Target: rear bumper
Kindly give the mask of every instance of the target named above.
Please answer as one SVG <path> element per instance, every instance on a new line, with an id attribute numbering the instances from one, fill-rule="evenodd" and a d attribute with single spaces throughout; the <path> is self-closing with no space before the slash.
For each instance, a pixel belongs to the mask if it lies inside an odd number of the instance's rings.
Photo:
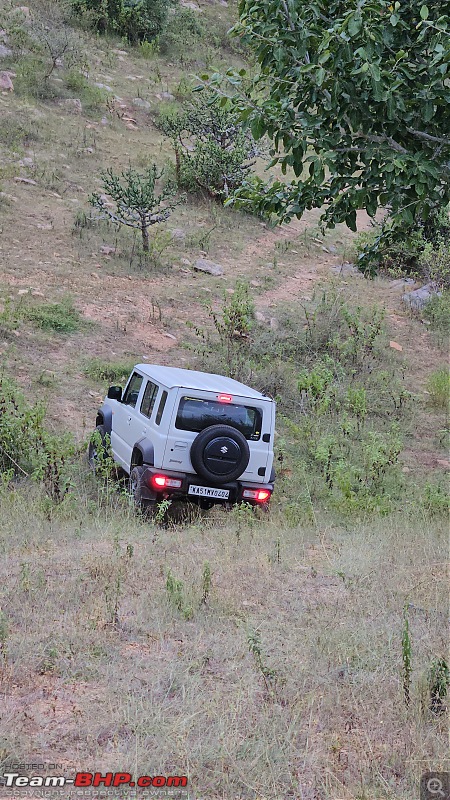
<path id="1" fill-rule="evenodd" d="M 245 502 L 254 505 L 268 505 L 274 486 L 273 482 L 265 484 L 261 482 L 255 483 L 238 480 L 226 483 L 215 484 L 206 480 L 195 474 L 190 474 L 166 470 L 159 470 L 153 467 L 147 466 L 142 476 L 141 491 L 142 498 L 150 500 L 169 499 L 198 503 L 203 501 L 209 504 L 233 504 Z M 219 498 L 189 494 L 189 489 L 191 485 L 230 491 L 228 498 Z M 152 477 L 158 475 L 163 475 L 173 479 L 181 480 L 181 486 L 176 488 L 166 487 L 156 490 L 152 481 Z M 255 499 L 243 497 L 245 490 L 254 490 L 263 489 L 270 492 L 270 496 L 263 502 Z"/>

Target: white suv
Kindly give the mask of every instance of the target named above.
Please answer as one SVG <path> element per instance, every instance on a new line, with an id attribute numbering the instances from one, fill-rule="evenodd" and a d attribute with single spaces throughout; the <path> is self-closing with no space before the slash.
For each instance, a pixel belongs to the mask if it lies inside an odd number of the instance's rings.
<path id="1" fill-rule="evenodd" d="M 130 489 L 139 507 L 150 507 L 161 499 L 195 501 L 204 509 L 216 504 L 232 504 L 245 502 L 255 505 L 267 505 L 273 491 L 273 443 L 275 424 L 275 401 L 241 383 L 219 375 L 155 365 L 139 364 L 134 369 L 125 387 L 111 386 L 97 416 L 97 434 L 89 446 L 89 461 L 94 466 L 102 451 L 97 444 L 109 435 L 113 459 L 129 477 Z"/>

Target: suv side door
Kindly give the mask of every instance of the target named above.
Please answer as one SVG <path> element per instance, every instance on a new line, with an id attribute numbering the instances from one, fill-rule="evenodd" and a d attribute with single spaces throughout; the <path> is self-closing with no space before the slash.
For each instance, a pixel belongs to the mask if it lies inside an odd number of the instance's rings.
<path id="1" fill-rule="evenodd" d="M 155 402 L 160 388 L 159 385 L 150 379 L 146 380 L 144 387 L 131 419 L 129 435 L 132 450 L 135 444 L 145 438 L 151 441 L 154 446 L 155 437 L 152 429 L 153 427 Z"/>
<path id="2" fill-rule="evenodd" d="M 144 377 L 139 372 L 134 371 L 124 391 L 121 402 L 115 403 L 111 436 L 111 444 L 115 460 L 119 462 L 124 469 L 129 472 L 132 450 L 136 439 L 142 438 L 142 431 L 137 437 L 133 438 L 135 435 L 136 423 L 139 419 L 136 409 L 142 395 L 143 389 Z"/>

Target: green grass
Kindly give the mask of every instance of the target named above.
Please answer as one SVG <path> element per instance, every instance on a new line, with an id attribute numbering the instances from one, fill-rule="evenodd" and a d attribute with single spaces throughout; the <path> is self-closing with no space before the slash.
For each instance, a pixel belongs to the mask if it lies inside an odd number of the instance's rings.
<path id="1" fill-rule="evenodd" d="M 429 398 L 431 405 L 440 410 L 448 410 L 450 399 L 450 374 L 447 367 L 442 367 L 433 372 L 430 376 L 427 383 L 427 390 L 429 394 Z"/>
<path id="2" fill-rule="evenodd" d="M 447 337 L 450 332 L 450 291 L 448 290 L 443 291 L 441 296 L 434 296 L 425 307 L 423 315 L 430 323 L 431 328 L 438 333 Z"/>
<path id="3" fill-rule="evenodd" d="M 123 362 L 108 362 L 98 358 L 86 361 L 83 371 L 86 376 L 92 380 L 98 382 L 114 384 L 123 384 L 128 378 L 136 362 L 135 361 Z"/>
<path id="4" fill-rule="evenodd" d="M 68 297 L 59 303 L 49 303 L 33 306 L 24 311 L 24 316 L 38 327 L 45 331 L 49 331 L 64 334 L 68 334 L 77 332 L 87 325 L 87 322 L 73 305 L 73 301 Z"/>

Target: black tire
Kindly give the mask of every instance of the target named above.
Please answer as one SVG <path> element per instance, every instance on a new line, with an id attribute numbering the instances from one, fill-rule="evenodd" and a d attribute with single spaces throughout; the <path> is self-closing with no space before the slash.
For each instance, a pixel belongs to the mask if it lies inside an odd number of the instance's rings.
<path id="1" fill-rule="evenodd" d="M 225 425 L 213 425 L 203 430 L 196 438 L 192 444 L 190 454 L 192 464 L 196 472 L 205 479 L 214 483 L 225 483 L 237 479 L 245 470 L 249 462 L 250 452 L 247 441 L 241 432 L 231 426 Z"/>
<path id="2" fill-rule="evenodd" d="M 88 449 L 88 461 L 91 469 L 95 472 L 99 464 L 104 458 L 104 450 L 105 446 L 106 430 L 104 425 L 98 425 L 96 428 L 95 433 L 99 433 L 103 447 L 102 448 L 103 453 L 99 453 L 97 445 L 92 441 L 94 434 L 91 438 Z"/>
<path id="3" fill-rule="evenodd" d="M 129 492 L 133 499 L 136 510 L 140 511 L 146 514 L 151 514 L 155 507 L 155 501 L 142 498 L 142 478 L 144 471 L 144 466 L 136 466 L 132 468 L 129 478 Z"/>

